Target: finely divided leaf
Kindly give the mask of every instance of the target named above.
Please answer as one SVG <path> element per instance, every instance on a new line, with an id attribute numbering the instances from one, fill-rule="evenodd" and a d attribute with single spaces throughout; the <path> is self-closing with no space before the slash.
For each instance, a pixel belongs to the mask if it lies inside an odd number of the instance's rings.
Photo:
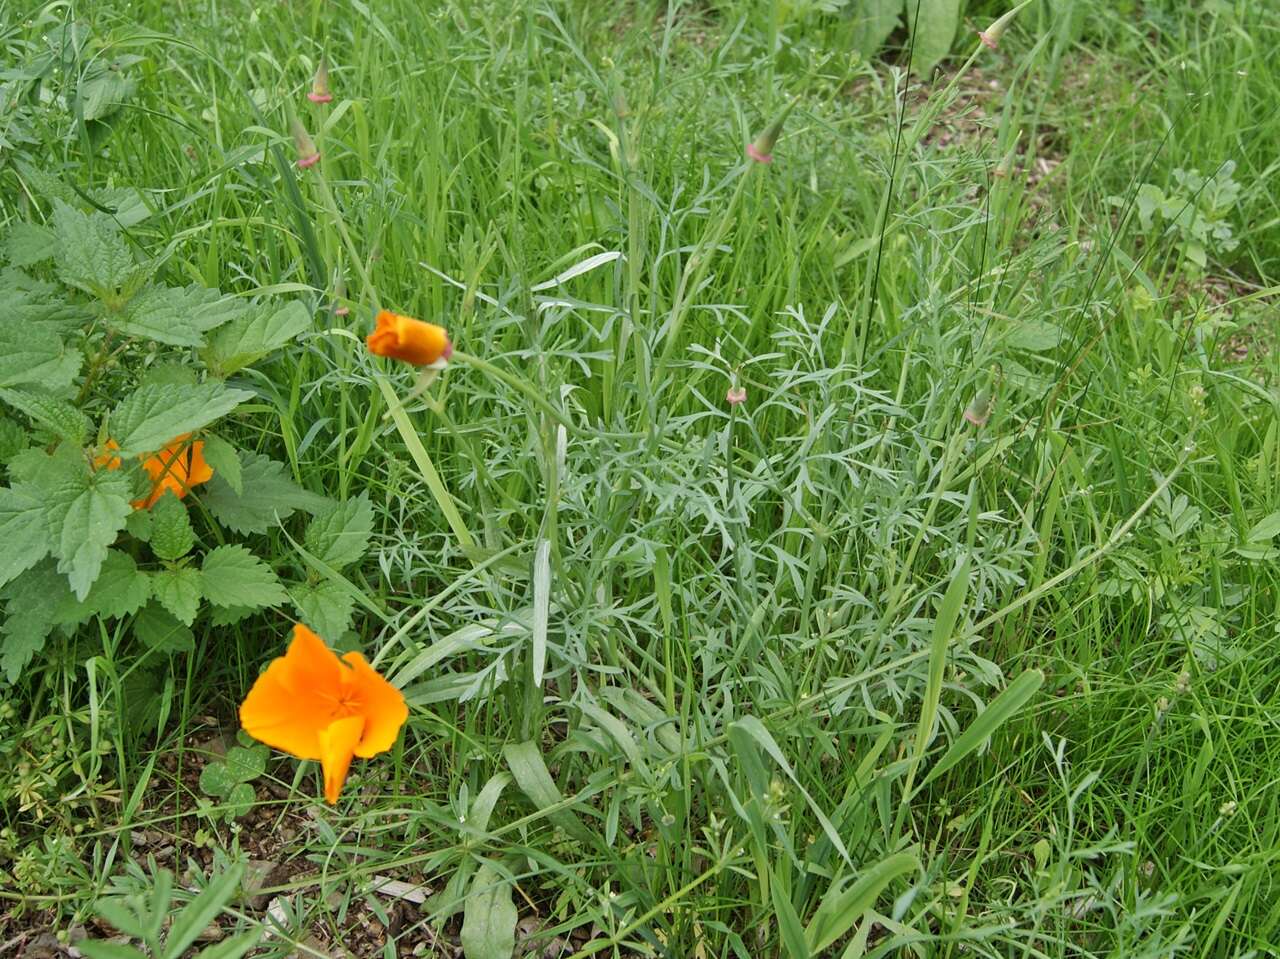
<path id="1" fill-rule="evenodd" d="M 243 546 L 234 544 L 217 547 L 205 554 L 202 567 L 203 588 L 206 598 L 216 606 L 235 608 L 274 606 L 284 603 L 288 597 L 272 569 Z"/>
<path id="2" fill-rule="evenodd" d="M 373 508 L 366 493 L 362 493 L 358 497 L 335 504 L 319 513 L 307 527 L 304 536 L 304 547 L 322 562 L 335 569 L 340 569 L 360 559 L 367 550 L 373 527 Z"/>
<path id="3" fill-rule="evenodd" d="M 203 427 L 225 415 L 253 395 L 246 391 L 230 389 L 219 383 L 206 383 L 193 387 L 186 387 L 170 384 L 154 384 L 141 387 L 120 403 L 110 415 L 109 424 L 112 436 L 119 445 L 122 457 L 156 452 L 178 437 Z"/>

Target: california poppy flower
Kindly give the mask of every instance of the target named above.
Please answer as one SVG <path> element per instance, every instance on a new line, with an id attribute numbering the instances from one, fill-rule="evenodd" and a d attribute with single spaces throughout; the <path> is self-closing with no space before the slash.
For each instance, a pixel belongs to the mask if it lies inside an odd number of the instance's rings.
<path id="1" fill-rule="evenodd" d="M 425 366 L 442 359 L 448 360 L 454 350 L 444 327 L 382 310 L 376 318 L 376 329 L 366 339 L 368 350 L 377 355 L 400 360 L 418 366 Z"/>
<path id="2" fill-rule="evenodd" d="M 135 509 L 149 508 L 167 491 L 171 491 L 180 499 L 193 487 L 212 479 L 213 471 L 203 457 L 203 441 L 188 442 L 190 434 L 184 434 L 170 442 L 164 449 L 145 458 L 142 464 L 152 481 L 152 488 L 146 497 L 131 502 Z M 122 460 L 109 452 L 120 448 L 114 440 L 108 440 L 105 448 L 109 451 L 95 458 L 95 465 L 112 470 L 120 468 Z"/>
<path id="3" fill-rule="evenodd" d="M 240 708 L 241 725 L 251 737 L 302 759 L 319 760 L 322 766 L 326 801 L 336 804 L 353 757 L 368 758 L 390 749 L 409 713 L 402 694 L 370 666 L 361 654 L 351 651 L 340 659 L 309 627 L 298 624 L 286 654 L 274 660 L 255 683 Z"/>

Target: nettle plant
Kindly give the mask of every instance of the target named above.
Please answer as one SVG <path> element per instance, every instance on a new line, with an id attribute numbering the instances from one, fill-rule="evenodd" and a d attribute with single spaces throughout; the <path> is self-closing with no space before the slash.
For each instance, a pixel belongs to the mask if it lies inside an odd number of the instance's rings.
<path id="1" fill-rule="evenodd" d="M 295 485 L 284 465 L 258 452 L 239 449 L 216 429 L 256 394 L 236 385 L 236 376 L 311 327 L 311 313 L 301 302 L 251 301 L 197 285 L 175 287 L 156 280 L 159 265 L 134 253 L 113 216 L 55 200 L 47 223 L 13 224 L 0 244 L 7 265 L 0 274 L 0 460 L 9 481 L 0 491 L 0 595 L 6 616 L 0 629 L 0 670 L 12 683 L 57 632 L 72 637 L 80 625 L 99 619 L 116 638 L 132 635 L 146 652 L 172 653 L 193 650 L 197 621 L 226 626 L 266 607 L 293 603 L 303 621 L 336 637 L 348 628 L 353 604 L 336 582 L 314 571 L 288 583 L 244 542 L 280 524 L 299 511 L 312 515 L 302 540 L 312 567 L 335 572 L 364 555 L 372 529 L 372 509 L 366 497 L 337 504 Z"/>

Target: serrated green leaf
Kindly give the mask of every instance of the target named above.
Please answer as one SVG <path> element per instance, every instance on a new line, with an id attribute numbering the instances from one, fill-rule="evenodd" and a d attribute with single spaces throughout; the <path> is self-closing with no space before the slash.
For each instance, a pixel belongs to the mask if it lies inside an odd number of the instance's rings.
<path id="1" fill-rule="evenodd" d="M 261 533 L 276 525 L 298 510 L 315 513 L 327 506 L 330 501 L 300 488 L 286 476 L 284 465 L 258 453 L 243 451 L 241 455 L 243 492 L 237 495 L 227 480 L 216 473 L 201 496 L 201 500 L 221 525 L 240 533 Z"/>
<path id="2" fill-rule="evenodd" d="M 195 537 L 185 505 L 171 490 L 167 490 L 151 507 L 151 524 L 149 541 L 155 555 L 161 560 L 174 561 L 186 555 L 194 545 Z"/>
<path id="3" fill-rule="evenodd" d="M 463 923 L 460 936 L 465 959 L 511 959 L 515 946 L 515 933 L 518 915 L 512 899 L 510 882 L 490 863 L 484 862 L 474 876 L 465 902 Z"/>
<path id="4" fill-rule="evenodd" d="M 111 414 L 109 422 L 112 436 L 119 445 L 121 456 L 141 455 L 155 452 L 178 437 L 208 425 L 253 396 L 246 391 L 230 389 L 219 383 L 206 383 L 193 388 L 173 385 L 153 385 L 141 387 L 120 403 Z"/>
<path id="5" fill-rule="evenodd" d="M 311 326 L 310 313 L 300 301 L 290 301 L 282 306 L 275 304 L 260 304 L 219 331 L 211 340 L 203 355 L 207 364 L 224 376 L 252 363 L 263 356 L 283 346 Z"/>
<path id="6" fill-rule="evenodd" d="M 143 542 L 149 542 L 152 526 L 152 518 L 149 510 L 133 510 L 126 522 L 126 530 L 129 535 Z"/>
<path id="7" fill-rule="evenodd" d="M 4 543 L 4 549 L 0 551 L 0 586 L 4 585 L 45 558 L 52 550 L 53 542 L 43 499 L 37 491 L 21 487 L 17 489 L 0 488 L 0 543 Z"/>
<path id="8" fill-rule="evenodd" d="M 108 299 L 131 282 L 139 268 L 115 221 L 108 215 L 98 212 L 86 214 L 59 200 L 55 200 L 52 221 L 58 247 L 55 258 L 59 278 L 65 283 L 102 299 Z"/>
<path id="9" fill-rule="evenodd" d="M 298 612 L 300 620 L 319 635 L 333 643 L 349 628 L 354 608 L 354 600 L 336 584 L 326 580 L 316 584 L 299 584 L 289 588 L 289 596 Z"/>
<path id="10" fill-rule="evenodd" d="M 34 424 L 47 430 L 59 438 L 68 440 L 77 445 L 84 445 L 90 430 L 89 418 L 70 402 L 49 394 L 32 390 L 0 389 L 0 399 L 29 417 Z"/>
<path id="11" fill-rule="evenodd" d="M 55 624 L 54 605 L 49 602 L 49 598 L 67 590 L 66 579 L 57 574 L 52 564 L 44 564 L 27 571 L 3 590 L 5 621 L 0 630 L 0 667 L 10 682 L 15 682 L 29 662 L 41 651 Z"/>
<path id="12" fill-rule="evenodd" d="M 35 385 L 53 391 L 66 388 L 74 379 L 83 361 L 83 356 L 79 351 L 66 345 L 54 330 L 45 327 L 25 325 L 0 316 L 0 387 Z"/>
<path id="13" fill-rule="evenodd" d="M 150 576 L 139 569 L 131 555 L 111 548 L 107 553 L 98 577 L 84 602 L 90 615 L 95 614 L 109 619 L 130 615 L 142 607 L 151 596 Z"/>
<path id="14" fill-rule="evenodd" d="M 208 615 L 208 619 L 211 625 L 219 627 L 234 625 L 240 622 L 257 611 L 258 607 L 233 606 L 221 607 L 213 606 Z"/>
<path id="15" fill-rule="evenodd" d="M 151 588 L 154 598 L 183 625 L 190 626 L 196 615 L 202 595 L 202 578 L 199 571 L 188 567 L 179 567 L 157 571 L 151 575 Z"/>
<path id="16" fill-rule="evenodd" d="M 204 593 L 209 602 L 221 607 L 257 608 L 282 604 L 288 597 L 273 570 L 244 547 L 237 544 L 219 546 L 205 554 L 202 567 Z"/>
<path id="17" fill-rule="evenodd" d="M 30 446 L 29 438 L 25 430 L 16 422 L 6 417 L 0 417 L 0 465 L 5 465 L 19 453 Z"/>
<path id="18" fill-rule="evenodd" d="M 106 314 L 106 322 L 116 330 L 130 336 L 138 336 L 168 345 L 196 347 L 204 345 L 206 332 L 234 319 L 244 311 L 243 306 L 231 297 L 225 297 L 217 290 L 195 285 L 184 288 L 168 287 L 151 287 L 133 296 L 120 312 Z"/>
<path id="19" fill-rule="evenodd" d="M 203 454 L 206 462 L 216 475 L 221 475 L 229 487 L 239 496 L 243 491 L 242 466 L 239 455 L 234 446 L 220 437 L 212 434 L 206 434 L 204 438 Z"/>
<path id="20" fill-rule="evenodd" d="M 149 647 L 156 650 L 173 653 L 193 651 L 194 647 L 194 635 L 191 630 L 180 622 L 157 602 L 153 600 L 136 615 L 133 626 L 135 634 Z"/>
<path id="21" fill-rule="evenodd" d="M 361 493 L 358 497 L 337 503 L 319 513 L 307 526 L 304 536 L 304 547 L 321 561 L 335 569 L 340 569 L 360 559 L 367 550 L 373 527 L 373 508 L 366 493 Z"/>
<path id="22" fill-rule="evenodd" d="M 52 257 L 56 250 L 56 238 L 52 229 L 38 224 L 19 221 L 8 228 L 4 243 L 5 256 L 9 263 L 16 267 L 23 267 L 41 262 Z"/>
<path id="23" fill-rule="evenodd" d="M 246 748 L 237 746 L 228 750 L 225 761 L 229 775 L 237 782 L 245 783 L 256 779 L 265 773 L 268 750 L 264 747 L 255 746 Z"/>
<path id="24" fill-rule="evenodd" d="M 53 535 L 53 553 L 59 559 L 58 570 L 66 574 L 77 598 L 83 600 L 97 577 L 109 547 L 124 527 L 131 512 L 132 480 L 128 472 L 120 470 L 91 470 L 77 450 L 65 446 L 51 459 L 57 469 L 52 481 L 43 487 L 49 529 Z"/>

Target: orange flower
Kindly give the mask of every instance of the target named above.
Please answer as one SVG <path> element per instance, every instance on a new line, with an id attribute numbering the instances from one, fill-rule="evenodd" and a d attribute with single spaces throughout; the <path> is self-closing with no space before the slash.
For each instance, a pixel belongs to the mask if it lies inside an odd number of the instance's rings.
<path id="1" fill-rule="evenodd" d="M 409 713 L 402 694 L 374 670 L 360 654 L 352 651 L 339 659 L 314 632 L 299 623 L 286 654 L 274 660 L 255 683 L 240 708 L 240 721 L 247 734 L 269 745 L 303 759 L 320 760 L 324 776 L 325 798 L 330 804 L 336 803 L 353 757 L 368 758 L 390 749 Z"/>
<path id="2" fill-rule="evenodd" d="M 183 498 L 190 489 L 211 479 L 214 473 L 203 457 L 203 441 L 187 442 L 190 434 L 184 434 L 170 442 L 163 450 L 143 459 L 143 467 L 152 480 L 152 488 L 148 495 L 132 503 L 135 509 L 149 508 L 169 489 L 179 498 Z M 95 458 L 95 466 L 111 470 L 120 469 L 121 457 L 111 455 L 110 451 L 120 449 L 113 439 L 106 443 L 107 452 Z"/>
<path id="3" fill-rule="evenodd" d="M 376 329 L 366 340 L 369 350 L 374 354 L 404 361 L 417 366 L 429 365 L 441 359 L 448 360 L 452 354 L 453 348 L 445 329 L 440 326 L 383 310 L 376 317 Z"/>

